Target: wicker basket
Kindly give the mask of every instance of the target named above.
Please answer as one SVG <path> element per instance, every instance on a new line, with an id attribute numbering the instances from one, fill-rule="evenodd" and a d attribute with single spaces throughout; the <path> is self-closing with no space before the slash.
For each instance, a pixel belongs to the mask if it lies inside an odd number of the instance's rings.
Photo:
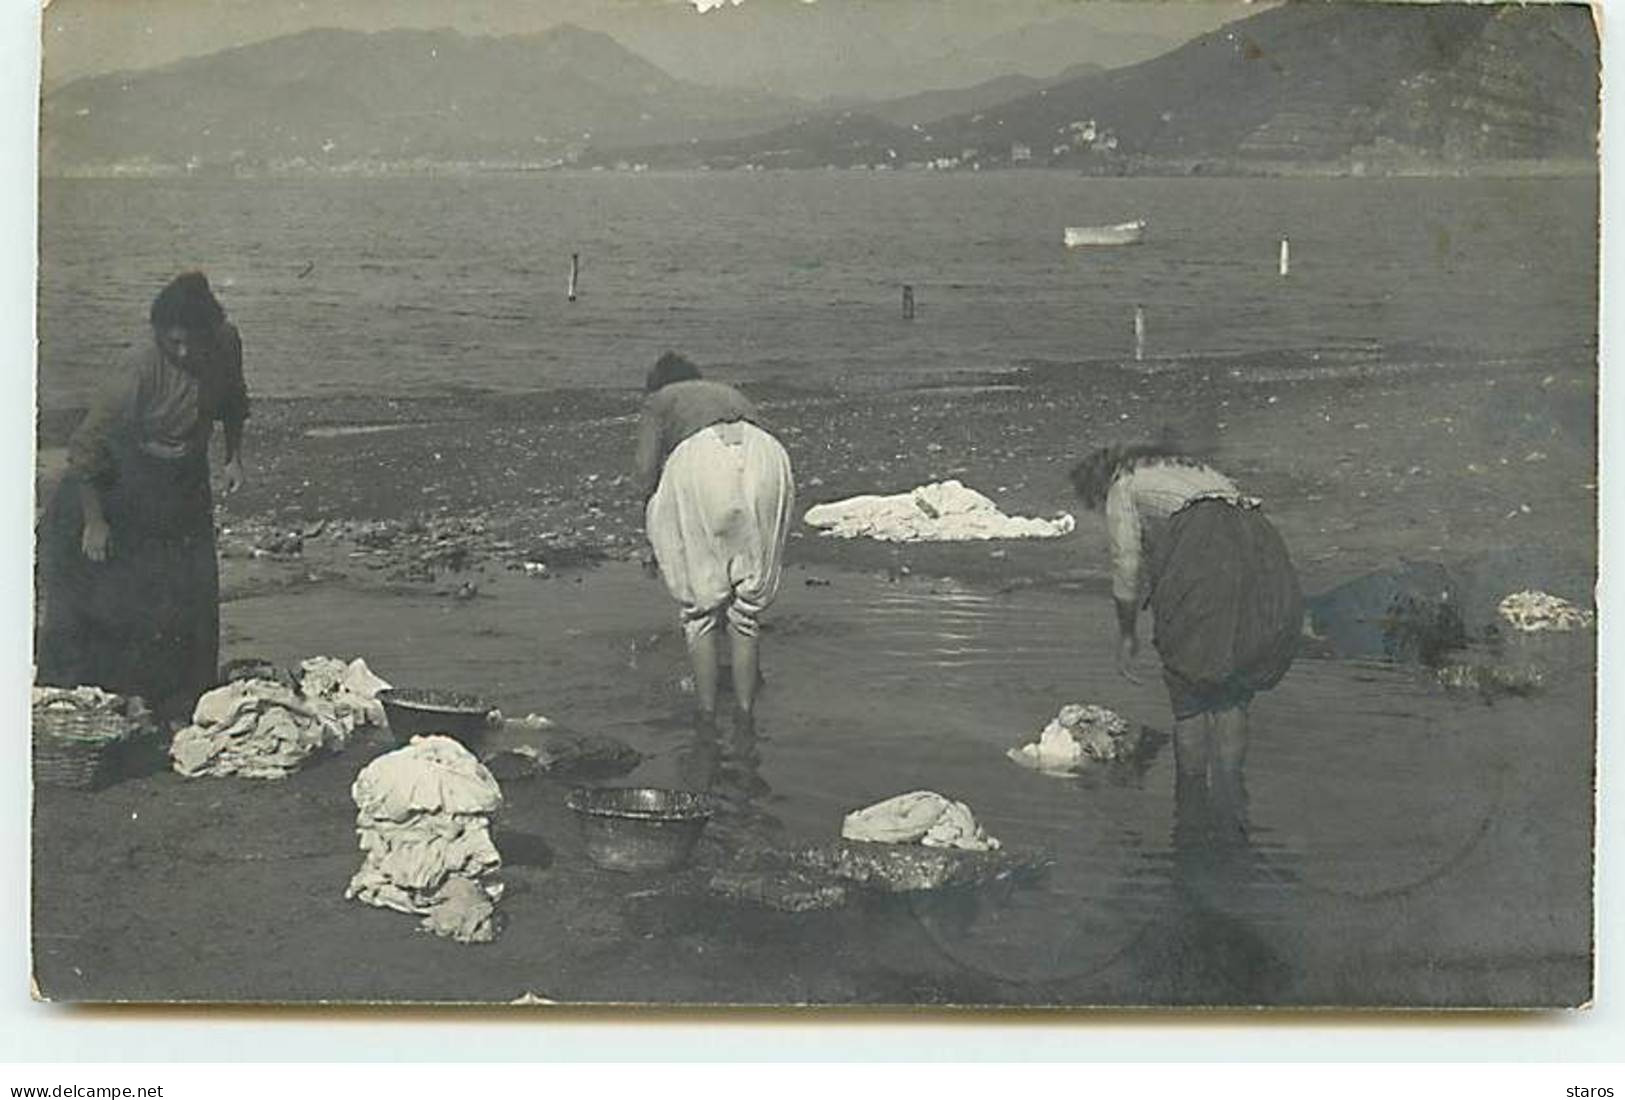
<path id="1" fill-rule="evenodd" d="M 41 707 L 33 710 L 33 764 L 35 781 L 40 784 L 84 790 L 94 790 L 116 781 L 121 775 L 126 751 L 146 730 L 145 724 L 127 716 L 101 709 L 59 708 Z"/>

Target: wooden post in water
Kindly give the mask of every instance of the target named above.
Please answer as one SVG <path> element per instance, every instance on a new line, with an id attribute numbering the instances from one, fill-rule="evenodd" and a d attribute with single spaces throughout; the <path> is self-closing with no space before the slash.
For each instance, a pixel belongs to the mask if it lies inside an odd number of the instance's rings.
<path id="1" fill-rule="evenodd" d="M 904 320 L 912 320 L 915 316 L 915 308 L 914 291 L 912 285 L 904 284 L 902 288 L 902 315 Z"/>
<path id="2" fill-rule="evenodd" d="M 1134 315 L 1134 330 L 1135 340 L 1134 357 L 1136 362 L 1142 361 L 1144 357 L 1145 338 L 1146 330 L 1144 310 L 1142 306 L 1136 305 Z"/>
<path id="3" fill-rule="evenodd" d="M 568 286 L 568 301 L 573 302 L 577 299 L 577 284 L 579 268 L 579 253 L 572 252 Z"/>
<path id="4" fill-rule="evenodd" d="M 1282 278 L 1289 276 L 1290 264 L 1290 246 L 1288 238 L 1281 238 L 1279 249 L 1279 274 Z"/>

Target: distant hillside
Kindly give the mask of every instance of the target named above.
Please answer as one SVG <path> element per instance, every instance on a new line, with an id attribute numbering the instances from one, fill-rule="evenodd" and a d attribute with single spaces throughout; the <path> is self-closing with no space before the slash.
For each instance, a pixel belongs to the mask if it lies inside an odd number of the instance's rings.
<path id="1" fill-rule="evenodd" d="M 962 116 L 932 128 L 937 142 L 968 146 L 1027 144 L 1043 161 L 1067 163 L 1098 157 L 1212 157 L 1322 161 L 1385 148 L 1424 156 L 1470 158 L 1587 155 L 1593 147 L 1597 118 L 1597 49 L 1587 10 L 1576 6 L 1318 3 L 1301 0 L 1227 26 L 1146 63 L 1056 86 L 1008 104 L 985 119 Z"/>
<path id="2" fill-rule="evenodd" d="M 42 102 L 42 152 L 46 170 L 119 163 L 230 166 L 300 161 L 321 166 L 371 161 L 488 159 L 542 161 L 565 157 L 589 141 L 679 141 L 765 127 L 804 105 L 760 95 L 718 91 L 675 79 L 602 34 L 566 26 L 532 36 L 469 37 L 450 31 L 359 32 L 323 29 L 266 41 L 149 71 L 76 80 L 47 95 Z"/>
<path id="3" fill-rule="evenodd" d="M 899 98 L 807 113 L 764 133 L 728 139 L 690 142 L 682 145 L 618 146 L 597 144 L 583 156 L 584 163 L 623 166 L 639 164 L 657 167 L 740 167 L 752 164 L 762 168 L 802 168 L 860 164 L 899 164 L 899 149 L 912 155 L 929 133 L 929 124 L 960 112 L 983 112 L 1061 82 L 1104 71 L 1098 66 L 1082 62 L 1049 81 L 1020 75 L 996 78 L 968 88 L 929 91 Z"/>
<path id="4" fill-rule="evenodd" d="M 861 105 L 853 108 L 895 125 L 906 126 L 933 122 L 961 113 L 982 111 L 1035 92 L 1060 81 L 1103 72 L 1102 67 L 1086 63 L 1071 67 L 1064 75 L 1049 80 L 1020 75 L 1001 76 L 966 88 L 933 90 L 895 99 Z"/>
<path id="5" fill-rule="evenodd" d="M 787 169 L 820 168 L 830 165 L 900 165 L 900 156 L 919 142 L 919 128 L 895 125 L 866 112 L 853 110 L 825 113 L 800 119 L 760 135 L 671 146 L 593 148 L 583 158 L 585 162 L 606 166 L 689 167 Z"/>
<path id="6" fill-rule="evenodd" d="M 1597 41 L 1587 8 L 1576 5 L 1385 4 L 1298 0 L 1222 27 L 1152 61 L 1054 83 L 990 108 L 973 108 L 927 124 L 881 130 L 882 112 L 870 106 L 868 124 L 848 115 L 775 131 L 756 141 L 729 141 L 701 147 L 714 165 L 875 164 L 995 167 L 1028 164 L 1123 172 L 1164 164 L 1326 163 L 1361 159 L 1432 162 L 1594 156 L 1597 121 Z"/>

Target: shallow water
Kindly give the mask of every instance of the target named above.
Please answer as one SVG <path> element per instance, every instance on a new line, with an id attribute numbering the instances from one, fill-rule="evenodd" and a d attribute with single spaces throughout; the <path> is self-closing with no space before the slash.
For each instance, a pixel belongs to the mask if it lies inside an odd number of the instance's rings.
<path id="1" fill-rule="evenodd" d="M 674 346 L 736 378 L 790 378 L 812 386 L 896 386 L 935 376 L 1132 355 L 1134 306 L 1144 306 L 1150 357 L 1349 349 L 1426 362 L 1432 348 L 1499 359 L 1589 343 L 1596 333 L 1596 180 L 1085 179 L 1065 173 L 800 173 L 568 173 L 362 180 L 43 180 L 41 197 L 40 394 L 45 406 L 81 402 L 122 346 L 139 337 L 152 293 L 178 268 L 205 267 L 244 334 L 251 388 L 260 395 L 414 394 L 466 387 L 513 392 L 563 385 L 633 387 L 658 352 Z M 1065 250 L 1062 227 L 1148 218 L 1147 243 L 1136 248 Z M 571 304 L 564 295 L 570 253 L 582 254 L 581 296 Z M 918 318 L 901 321 L 900 286 L 914 285 Z M 1292 275 L 1277 276 L 1279 238 L 1292 239 Z"/>
<path id="2" fill-rule="evenodd" d="M 993 982 L 1001 999 L 1242 1003 L 1546 1003 L 1582 991 L 1588 946 L 1590 717 L 1586 674 L 1561 677 L 1545 698 L 1490 706 L 1446 694 L 1407 671 L 1380 664 L 1301 660 L 1280 688 L 1255 702 L 1247 780 L 1251 798 L 1250 850 L 1217 854 L 1175 843 L 1167 705 L 1151 657 L 1141 658 L 1147 684 L 1127 685 L 1110 668 L 1110 604 L 1101 593 L 1061 589 L 990 594 L 943 582 L 820 572 L 818 587 L 792 568 L 765 637 L 758 758 L 733 789 L 762 835 L 832 839 L 845 812 L 899 792 L 927 787 L 965 801 L 1005 846 L 1046 848 L 1056 861 L 1045 883 L 968 910 L 917 909 L 914 924 L 950 973 Z M 681 645 L 663 589 L 630 567 L 607 566 L 573 579 L 490 578 L 470 602 L 327 585 L 236 599 L 226 604 L 227 656 L 363 655 L 386 679 L 484 692 L 512 716 L 535 709 L 574 729 L 615 734 L 652 755 L 632 780 L 679 785 L 690 778 Z M 1099 701 L 1159 731 L 1149 761 L 1062 780 L 1026 771 L 1003 759 L 1006 748 L 1032 738 L 1063 702 Z"/>

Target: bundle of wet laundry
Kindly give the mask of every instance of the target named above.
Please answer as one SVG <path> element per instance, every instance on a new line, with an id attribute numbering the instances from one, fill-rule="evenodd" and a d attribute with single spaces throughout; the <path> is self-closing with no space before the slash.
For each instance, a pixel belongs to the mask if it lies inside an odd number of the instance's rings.
<path id="1" fill-rule="evenodd" d="M 138 721 L 150 721 L 150 715 L 143 700 L 137 696 L 124 696 L 112 693 L 94 685 L 82 685 L 69 688 L 35 685 L 31 692 L 31 705 L 34 710 L 49 712 L 86 712 L 114 714 Z"/>
<path id="2" fill-rule="evenodd" d="M 239 680 L 204 694 L 195 706 L 192 724 L 176 732 L 169 749 L 173 769 L 184 776 L 238 776 L 246 778 L 281 778 L 300 768 L 313 754 L 342 747 L 347 731 L 330 713 L 325 713 L 291 689 L 270 680 Z"/>
<path id="3" fill-rule="evenodd" d="M 935 792 L 921 790 L 898 795 L 845 815 L 841 835 L 843 839 L 894 844 L 910 844 L 973 851 L 997 850 L 1001 843 L 982 829 L 965 803 L 952 800 Z"/>
<path id="4" fill-rule="evenodd" d="M 375 695 L 388 684 L 373 675 L 361 658 L 347 663 L 321 656 L 302 662 L 297 689 L 277 680 L 254 677 L 236 680 L 202 695 L 194 709 L 191 724 L 176 733 L 169 747 L 173 770 L 188 777 L 233 775 L 249 778 L 281 778 L 300 768 L 316 753 L 341 749 L 358 724 L 382 724 L 383 714 Z"/>
<path id="5" fill-rule="evenodd" d="M 497 933 L 495 907 L 504 887 L 495 877 L 501 866 L 501 857 L 490 837 L 490 818 L 503 800 L 495 777 L 465 748 L 450 736 L 415 736 L 408 745 L 376 758 L 361 771 L 350 790 L 357 809 L 357 831 L 364 861 L 346 888 L 345 897 L 419 916 L 424 930 L 465 943 L 493 941 Z"/>
<path id="6" fill-rule="evenodd" d="M 1043 728 L 1037 741 L 1008 750 L 1006 756 L 1017 764 L 1049 774 L 1062 775 L 1071 774 L 1093 762 L 1108 762 L 1126 759 L 1133 753 L 1137 742 L 1127 721 L 1113 710 L 1094 704 L 1068 704 Z"/>
<path id="7" fill-rule="evenodd" d="M 302 695 L 316 705 L 330 708 L 334 717 L 350 732 L 356 727 L 367 725 L 382 727 L 388 724 L 378 694 L 391 687 L 390 683 L 375 675 L 363 659 L 358 657 L 348 663 L 322 655 L 302 660 L 299 672 L 299 687 Z"/>
<path id="8" fill-rule="evenodd" d="M 1005 516 L 991 499 L 954 479 L 920 486 L 905 493 L 890 495 L 865 495 L 813 506 L 804 515 L 804 522 L 830 536 L 842 538 L 865 537 L 894 542 L 929 541 L 972 541 L 976 540 L 1059 537 L 1073 531 L 1076 522 L 1070 514 L 1062 513 L 1051 519 Z"/>
<path id="9" fill-rule="evenodd" d="M 1525 633 L 1548 632 L 1566 632 L 1584 629 L 1593 621 L 1594 614 L 1560 597 L 1539 590 L 1526 590 L 1509 594 L 1502 599 L 1498 607 L 1500 618 L 1514 629 Z"/>

